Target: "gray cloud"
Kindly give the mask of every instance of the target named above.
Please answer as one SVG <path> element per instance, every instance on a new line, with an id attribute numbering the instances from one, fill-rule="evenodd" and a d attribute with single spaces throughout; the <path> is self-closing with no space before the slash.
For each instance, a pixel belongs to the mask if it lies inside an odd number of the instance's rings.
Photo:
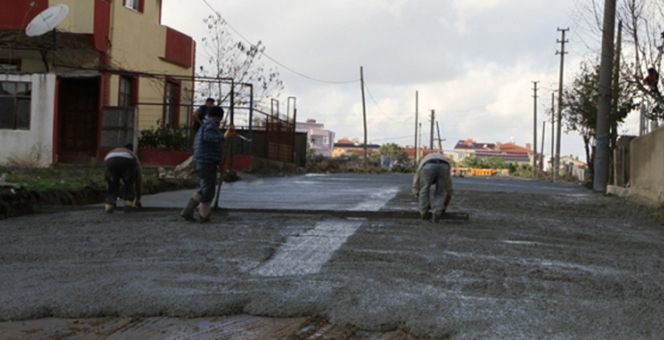
<path id="1" fill-rule="evenodd" d="M 301 72 L 321 79 L 342 80 L 359 78 L 359 65 L 365 65 L 368 84 L 379 105 L 369 102 L 370 139 L 382 142 L 391 141 L 412 145 L 413 122 L 414 93 L 417 88 L 421 91 L 422 112 L 432 108 L 437 109 L 449 147 L 458 139 L 473 137 L 488 141 L 503 141 L 513 137 L 522 145 L 531 141 L 532 115 L 531 80 L 540 80 L 546 88 L 557 82 L 556 27 L 573 24 L 574 0 L 553 1 L 535 0 L 370 0 L 362 1 L 340 0 L 253 0 L 209 0 L 231 24 L 249 38 L 264 41 L 270 55 Z M 281 69 L 288 93 L 299 97 L 301 118 L 316 118 L 335 130 L 338 137 L 361 137 L 361 107 L 358 84 L 332 85 L 312 82 Z M 164 0 L 164 22 L 192 35 L 199 41 L 205 31 L 201 19 L 211 12 L 199 1 Z M 582 52 L 588 52 L 578 41 L 572 41 L 568 76 L 569 80 Z M 580 138 L 570 135 L 563 141 L 565 153 L 581 154 Z M 549 90 L 543 90 L 542 113 L 549 104 Z"/>

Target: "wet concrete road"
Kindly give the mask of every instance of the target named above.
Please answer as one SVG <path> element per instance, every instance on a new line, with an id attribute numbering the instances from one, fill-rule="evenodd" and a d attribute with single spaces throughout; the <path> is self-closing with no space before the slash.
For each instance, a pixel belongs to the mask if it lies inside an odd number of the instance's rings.
<path id="1" fill-rule="evenodd" d="M 231 209 L 236 208 L 325 210 L 376 210 L 381 208 L 400 191 L 408 190 L 412 184 L 412 175 L 382 175 L 328 174 L 324 175 L 310 174 L 309 175 L 279 178 L 255 178 L 233 183 L 224 183 L 221 191 L 220 206 Z M 504 192 L 573 195 L 590 195 L 587 191 L 576 185 L 570 184 L 554 185 L 550 183 L 508 179 L 486 178 L 454 178 L 455 190 L 465 191 Z M 147 207 L 180 208 L 186 203 L 193 191 L 187 190 L 179 192 L 171 192 L 145 197 L 142 204 Z M 394 205 L 390 209 L 412 209 L 411 205 Z"/>
<path id="2" fill-rule="evenodd" d="M 442 338 L 659 338 L 664 332 L 664 227 L 646 211 L 619 199 L 592 194 L 582 188 L 513 180 L 455 179 L 456 193 L 452 209 L 471 213 L 470 221 L 447 221 L 440 225 L 417 221 L 382 219 L 345 219 L 308 215 L 268 214 L 216 216 L 213 223 L 204 225 L 185 223 L 172 211 L 106 215 L 97 210 L 30 216 L 0 222 L 0 320 L 35 320 L 27 322 L 0 322 L 0 334 L 19 334 L 23 337 L 41 338 L 61 335 L 133 338 L 267 338 L 297 336 L 308 338 L 328 334 L 332 338 L 367 338 L 412 336 Z M 260 180 L 225 186 L 224 197 L 236 197 L 236 203 L 225 199 L 224 206 L 288 208 L 394 210 L 412 209 L 415 205 L 409 193 L 410 176 L 329 175 Z M 145 199 L 147 204 L 178 207 L 188 198 L 190 191 Z M 297 186 L 316 188 L 308 192 Z M 60 318 L 85 319 L 71 322 Z"/>

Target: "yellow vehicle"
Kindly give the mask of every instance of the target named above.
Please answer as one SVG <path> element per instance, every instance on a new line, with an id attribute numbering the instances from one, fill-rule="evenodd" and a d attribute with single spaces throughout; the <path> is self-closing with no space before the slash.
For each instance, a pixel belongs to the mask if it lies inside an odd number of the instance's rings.
<path id="1" fill-rule="evenodd" d="M 470 170 L 470 175 L 476 177 L 490 177 L 494 176 L 498 173 L 497 170 L 491 169 L 480 169 L 474 168 Z"/>

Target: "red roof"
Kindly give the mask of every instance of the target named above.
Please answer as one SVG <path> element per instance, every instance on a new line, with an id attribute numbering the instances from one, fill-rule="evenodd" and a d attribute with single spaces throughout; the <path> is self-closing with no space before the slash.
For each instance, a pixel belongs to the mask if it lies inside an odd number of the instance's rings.
<path id="1" fill-rule="evenodd" d="M 521 153 L 530 154 L 532 151 L 530 149 L 511 143 L 505 143 L 507 144 L 502 144 L 499 146 L 499 150 L 503 152 L 512 153 Z"/>

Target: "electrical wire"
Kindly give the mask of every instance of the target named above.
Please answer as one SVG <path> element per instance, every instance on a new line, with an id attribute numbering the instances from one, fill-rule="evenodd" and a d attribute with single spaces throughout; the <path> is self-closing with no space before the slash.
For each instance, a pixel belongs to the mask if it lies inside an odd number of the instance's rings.
<path id="1" fill-rule="evenodd" d="M 365 79 L 364 86 L 369 96 L 369 97 L 381 115 L 382 114 L 383 116 L 387 116 L 380 106 L 375 98 L 372 93 Z"/>
<path id="2" fill-rule="evenodd" d="M 292 73 L 308 80 L 322 83 L 333 84 L 347 84 L 356 83 L 360 81 L 360 79 L 348 80 L 326 80 L 307 75 L 292 68 L 279 61 L 262 50 L 260 53 L 275 64 Z M 253 44 L 250 39 L 247 38 L 233 26 L 224 18 L 221 15 L 207 0 L 202 0 L 205 5 L 211 10 L 220 18 L 221 18 L 226 25 L 237 35 L 246 42 L 250 44 Z"/>

